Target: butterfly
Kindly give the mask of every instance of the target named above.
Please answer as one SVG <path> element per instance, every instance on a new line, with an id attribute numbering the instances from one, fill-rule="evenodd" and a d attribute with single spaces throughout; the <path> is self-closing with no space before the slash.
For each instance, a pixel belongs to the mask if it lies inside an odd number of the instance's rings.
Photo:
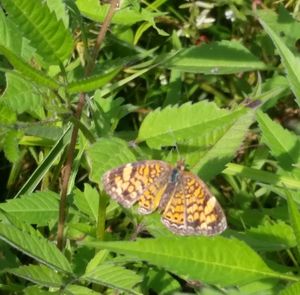
<path id="1" fill-rule="evenodd" d="M 129 209 L 138 201 L 138 213 L 143 214 L 149 214 L 157 210 L 161 213 L 161 221 L 169 230 L 176 234 L 185 236 L 190 235 L 205 235 L 207 236 L 219 234 L 225 230 L 227 226 L 226 218 L 220 205 L 202 180 L 194 174 L 185 170 L 184 162 L 179 161 L 175 167 L 163 161 L 157 160 L 145 160 L 126 164 L 106 172 L 103 177 L 102 180 L 106 193 L 123 206 Z"/>

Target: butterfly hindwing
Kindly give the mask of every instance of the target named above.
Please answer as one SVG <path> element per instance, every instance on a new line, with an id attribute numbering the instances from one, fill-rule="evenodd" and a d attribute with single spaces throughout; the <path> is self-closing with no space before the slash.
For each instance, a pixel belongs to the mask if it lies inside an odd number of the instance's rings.
<path id="1" fill-rule="evenodd" d="M 177 186 L 164 211 L 162 217 L 162 221 L 168 229 L 169 228 L 174 233 L 182 235 L 213 235 L 221 233 L 227 226 L 226 219 L 221 207 L 214 196 L 209 191 L 203 181 L 193 174 L 189 172 L 181 172 L 179 178 Z"/>

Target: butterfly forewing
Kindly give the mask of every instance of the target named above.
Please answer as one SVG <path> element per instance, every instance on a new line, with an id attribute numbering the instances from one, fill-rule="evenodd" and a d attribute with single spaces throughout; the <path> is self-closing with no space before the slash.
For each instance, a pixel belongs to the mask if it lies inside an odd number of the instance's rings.
<path id="1" fill-rule="evenodd" d="M 125 207 L 130 207 L 139 200 L 141 208 L 141 213 L 145 214 L 150 213 L 157 208 L 155 197 L 157 198 L 158 193 L 161 188 L 162 183 L 167 181 L 168 174 L 169 174 L 172 167 L 163 161 L 153 160 L 151 161 L 141 161 L 124 165 L 111 170 L 104 174 L 102 181 L 103 181 L 105 191 L 114 199 Z"/>

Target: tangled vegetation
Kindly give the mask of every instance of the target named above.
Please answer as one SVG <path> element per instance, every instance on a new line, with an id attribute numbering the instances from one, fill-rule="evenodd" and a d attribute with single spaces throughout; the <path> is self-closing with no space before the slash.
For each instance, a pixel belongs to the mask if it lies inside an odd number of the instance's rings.
<path id="1" fill-rule="evenodd" d="M 300 294 L 300 215 L 299 211 L 300 167 L 299 113 L 300 97 L 299 26 L 299 1 L 251 1 L 233 0 L 211 1 L 131 1 L 65 0 L 0 0 L 0 140 L 1 154 L 0 253 L 1 277 L 0 289 L 2 294 L 268 294 Z M 187 170 L 197 175 L 205 182 L 224 210 L 229 227 L 221 234 L 214 236 L 182 236 L 174 234 L 161 223 L 160 211 L 147 215 L 139 215 L 136 206 L 124 208 L 104 192 L 101 179 L 106 172 L 125 163 L 154 159 L 162 160 L 175 166 L 177 161 L 184 159 Z"/>

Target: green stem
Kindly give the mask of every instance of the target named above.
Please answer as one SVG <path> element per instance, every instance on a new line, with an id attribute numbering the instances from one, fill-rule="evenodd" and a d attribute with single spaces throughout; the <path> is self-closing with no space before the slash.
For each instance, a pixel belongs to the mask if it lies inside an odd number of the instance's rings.
<path id="1" fill-rule="evenodd" d="M 98 220 L 97 224 L 96 235 L 97 239 L 102 240 L 104 240 L 105 230 L 106 211 L 107 198 L 103 193 L 99 193 L 99 199 L 98 216 Z"/>

